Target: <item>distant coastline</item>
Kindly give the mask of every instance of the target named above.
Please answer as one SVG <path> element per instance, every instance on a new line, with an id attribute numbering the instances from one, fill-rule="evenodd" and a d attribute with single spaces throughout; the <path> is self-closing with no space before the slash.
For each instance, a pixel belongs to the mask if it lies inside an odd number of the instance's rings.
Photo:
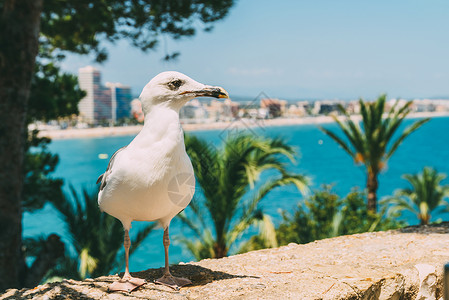
<path id="1" fill-rule="evenodd" d="M 218 130 L 261 127 L 284 126 L 331 123 L 335 121 L 329 116 L 316 116 L 314 117 L 292 118 L 282 118 L 259 120 L 247 119 L 243 119 L 225 122 L 203 123 L 191 123 L 181 124 L 185 132 L 195 131 Z M 89 138 L 102 137 L 119 136 L 136 135 L 142 129 L 142 125 L 135 125 L 133 126 L 111 127 L 101 127 L 81 129 L 69 128 L 70 129 L 47 130 L 41 130 L 39 134 L 42 137 L 48 137 L 52 139 L 68 139 Z M 421 112 L 409 114 L 407 118 L 445 117 L 449 117 L 449 112 Z M 360 119 L 360 115 L 353 115 L 354 120 Z"/>

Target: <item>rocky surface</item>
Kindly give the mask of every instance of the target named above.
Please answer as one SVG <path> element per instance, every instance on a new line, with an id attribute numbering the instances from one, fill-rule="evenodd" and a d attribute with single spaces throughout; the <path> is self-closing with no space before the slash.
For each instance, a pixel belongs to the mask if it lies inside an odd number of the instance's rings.
<path id="1" fill-rule="evenodd" d="M 192 286 L 176 291 L 152 282 L 162 274 L 162 269 L 152 269 L 132 274 L 145 279 L 149 282 L 131 293 L 108 293 L 108 285 L 120 277 L 108 276 L 82 281 L 65 280 L 61 282 L 41 285 L 33 289 L 9 290 L 0 297 L 0 299 L 196 299 L 433 299 L 441 299 L 443 291 L 443 265 L 449 261 L 449 222 L 435 226 L 409 227 L 403 230 L 352 235 L 318 241 L 304 245 L 292 244 L 278 248 L 257 251 L 216 260 L 210 259 L 197 262 L 172 266 L 173 275 L 187 277 L 193 282 Z"/>

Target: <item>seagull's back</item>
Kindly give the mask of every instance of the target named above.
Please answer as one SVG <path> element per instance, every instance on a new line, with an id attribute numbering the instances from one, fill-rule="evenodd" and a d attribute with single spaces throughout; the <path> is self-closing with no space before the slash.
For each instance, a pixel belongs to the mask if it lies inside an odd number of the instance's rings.
<path id="1" fill-rule="evenodd" d="M 129 228 L 132 221 L 159 221 L 163 228 L 167 226 L 172 218 L 187 206 L 193 195 L 194 181 L 192 164 L 185 150 L 183 133 L 179 121 L 178 113 L 169 109 L 161 108 L 152 111 L 150 115 L 142 130 L 128 146 L 117 153 L 110 165 L 110 169 L 103 176 L 102 189 L 99 194 L 99 205 L 102 210 L 122 221 L 125 228 Z M 170 195 L 170 184 L 180 174 L 192 178 L 187 189 L 176 190 L 179 193 L 183 193 L 184 201 L 176 202 Z"/>

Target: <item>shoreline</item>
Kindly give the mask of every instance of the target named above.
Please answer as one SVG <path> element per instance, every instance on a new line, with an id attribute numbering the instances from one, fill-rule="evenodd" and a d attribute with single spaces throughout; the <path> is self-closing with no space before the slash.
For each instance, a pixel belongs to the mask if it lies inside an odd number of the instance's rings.
<path id="1" fill-rule="evenodd" d="M 290 118 L 282 118 L 261 120 L 243 119 L 225 122 L 224 121 L 211 123 L 188 123 L 182 124 L 184 131 L 189 132 L 215 130 L 240 129 L 246 128 L 265 127 L 305 125 L 322 124 L 330 123 L 334 122 L 333 118 L 329 116 L 318 116 L 314 117 Z M 111 127 L 101 127 L 81 129 L 74 129 L 42 130 L 38 133 L 40 137 L 47 137 L 54 140 L 67 139 L 90 138 L 117 136 L 137 135 L 144 125 L 135 125 L 133 126 Z M 406 119 L 434 117 L 449 117 L 449 112 L 423 112 L 421 113 L 410 113 Z M 361 115 L 355 115 L 351 117 L 355 120 L 361 119 Z"/>

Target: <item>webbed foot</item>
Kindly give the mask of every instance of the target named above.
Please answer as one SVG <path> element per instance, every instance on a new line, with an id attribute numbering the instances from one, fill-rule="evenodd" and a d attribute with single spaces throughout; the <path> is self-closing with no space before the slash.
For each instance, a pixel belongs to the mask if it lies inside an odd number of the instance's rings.
<path id="1" fill-rule="evenodd" d="M 129 277 L 125 276 L 124 277 L 118 281 L 112 283 L 109 287 L 109 291 L 119 291 L 130 292 L 141 286 L 147 282 L 144 279 L 132 277 L 130 275 Z"/>
<path id="2" fill-rule="evenodd" d="M 192 283 L 189 279 L 180 277 L 176 277 L 172 276 L 169 272 L 169 274 L 165 274 L 160 278 L 155 281 L 155 283 L 165 285 L 174 289 L 174 290 L 178 290 L 182 287 L 186 285 L 192 284 Z"/>

